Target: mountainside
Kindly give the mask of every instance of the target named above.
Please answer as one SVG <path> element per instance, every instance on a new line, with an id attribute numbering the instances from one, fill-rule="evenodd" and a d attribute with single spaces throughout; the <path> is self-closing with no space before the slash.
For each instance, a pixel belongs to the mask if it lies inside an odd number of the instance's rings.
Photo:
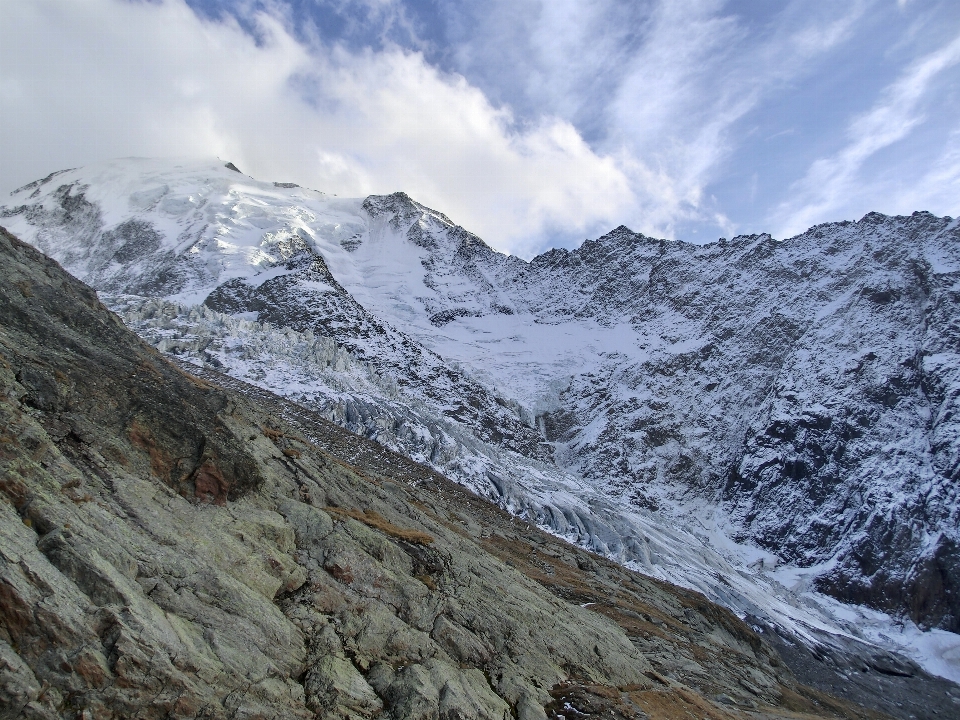
<path id="1" fill-rule="evenodd" d="M 357 437 L 280 398 L 239 394 L 182 372 L 127 330 L 86 288 L 41 254 L 0 230 L 0 416 L 3 430 L 0 499 L 0 718 L 454 718 L 536 719 L 592 715 L 609 718 L 878 718 L 883 715 L 800 685 L 771 646 L 731 613 L 691 592 L 641 576 L 527 525 L 423 467 Z M 870 657 L 867 688 L 917 674 L 903 660 L 879 652 Z M 951 684 L 916 675 L 938 698 L 931 706 L 911 695 L 907 710 L 947 712 L 953 705 Z"/>
<path id="2" fill-rule="evenodd" d="M 133 328 L 156 345 L 293 397 L 341 424 L 432 466 L 554 532 L 648 573 L 693 587 L 736 610 L 790 625 L 824 626 L 824 611 L 799 597 L 809 588 L 908 617 L 924 626 L 960 631 L 957 475 L 957 283 L 960 278 L 960 226 L 950 218 L 865 216 L 860 222 L 822 225 L 788 241 L 753 235 L 701 246 L 647 238 L 622 227 L 573 251 L 553 250 L 528 262 L 501 255 L 442 215 L 401 194 L 350 201 L 283 184 L 262 184 L 224 167 L 127 161 L 49 176 L 18 191 L 0 214 L 5 224 L 97 289 Z M 751 574 L 734 569 L 746 557 L 756 561 Z"/>
<path id="3" fill-rule="evenodd" d="M 828 563 L 816 586 L 840 598 L 894 611 L 905 609 L 914 620 L 960 631 L 960 558 L 958 554 L 957 425 L 960 251 L 960 229 L 953 220 L 917 213 L 908 219 L 869 215 L 859 222 L 820 226 L 782 243 L 765 236 L 740 238 L 705 247 L 653 241 L 622 230 L 548 262 L 551 274 L 569 277 L 565 287 L 580 287 L 575 278 L 595 277 L 599 290 L 586 293 L 573 314 L 597 313 L 631 322 L 647 348 L 609 363 L 600 377 L 580 375 L 560 394 L 559 427 L 547 437 L 559 442 L 558 460 L 598 482 L 611 482 L 627 501 L 644 502 L 646 491 L 702 492 L 720 501 L 740 537 L 749 538 L 789 562 L 804 566 Z M 632 271 L 628 277 L 607 268 L 618 263 Z"/>

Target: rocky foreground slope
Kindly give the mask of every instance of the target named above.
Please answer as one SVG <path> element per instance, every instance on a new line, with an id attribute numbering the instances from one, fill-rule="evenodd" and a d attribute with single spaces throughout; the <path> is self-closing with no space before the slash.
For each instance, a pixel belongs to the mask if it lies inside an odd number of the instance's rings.
<path id="1" fill-rule="evenodd" d="M 799 684 L 771 646 L 731 613 L 688 591 L 643 577 L 528 526 L 428 470 L 300 411 L 276 397 L 267 405 L 183 373 L 130 333 L 90 290 L 32 248 L 0 230 L 0 466 L 0 717 L 416 718 L 673 717 L 880 717 Z"/>

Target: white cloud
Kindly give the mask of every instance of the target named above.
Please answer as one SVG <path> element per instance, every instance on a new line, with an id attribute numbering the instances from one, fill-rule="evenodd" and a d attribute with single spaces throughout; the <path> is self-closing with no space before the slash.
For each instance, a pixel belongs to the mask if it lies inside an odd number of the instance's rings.
<path id="1" fill-rule="evenodd" d="M 848 143 L 832 156 L 816 160 L 803 178 L 792 189 L 792 199 L 778 208 L 775 221 L 779 225 L 778 236 L 787 237 L 796 234 L 836 213 L 855 208 L 862 199 L 881 197 L 891 198 L 891 189 L 878 187 L 891 182 L 887 177 L 874 181 L 863 177 L 861 170 L 868 160 L 882 150 L 907 137 L 924 119 L 920 105 L 931 84 L 940 73 L 960 62 L 960 35 L 953 41 L 917 60 L 892 84 L 884 90 L 879 101 L 867 112 L 854 119 L 848 129 Z M 900 198 L 912 197 L 914 202 L 928 204 L 931 197 L 918 194 L 915 190 L 906 192 L 900 191 Z M 935 173 L 948 175 L 957 171 L 943 166 L 952 156 L 948 153 L 940 162 Z M 896 209 L 883 208 L 891 213 Z"/>
<path id="2" fill-rule="evenodd" d="M 738 122 L 790 81 L 806 73 L 814 60 L 847 40 L 868 5 L 858 1 L 819 15 L 792 3 L 775 16 L 767 31 L 748 31 L 736 16 L 724 15 L 725 3 L 715 0 L 663 0 L 653 14 L 643 46 L 631 58 L 622 83 L 608 110 L 612 138 L 628 146 L 645 170 L 635 188 L 642 201 L 646 223 L 671 229 L 680 221 L 710 222 L 731 233 L 735 224 L 705 196 L 705 187 L 717 180 L 735 144 L 744 138 L 733 137 Z"/>
<path id="3" fill-rule="evenodd" d="M 909 213 L 917 209 L 925 209 L 942 214 L 957 213 L 960 208 L 960 155 L 960 129 L 956 129 L 949 137 L 937 161 L 915 182 L 906 187 L 895 188 L 891 193 L 891 212 Z"/>
<path id="4" fill-rule="evenodd" d="M 601 224 L 613 226 L 633 201 L 629 182 L 616 159 L 594 153 L 570 123 L 548 117 L 530 127 L 518 127 L 508 110 L 496 107 L 461 77 L 444 75 L 425 63 L 421 55 L 399 50 L 351 53 L 341 48 L 301 45 L 274 16 L 258 15 L 259 45 L 231 22 L 202 21 L 180 0 L 133 4 L 114 0 L 38 0 L 6 6 L 0 29 L 0 185 L 8 189 L 55 169 L 120 156 L 221 156 L 256 177 L 293 181 L 346 196 L 401 189 L 439 209 L 503 249 L 526 254 L 542 244 L 544 235 L 559 230 L 568 234 Z"/>
<path id="5" fill-rule="evenodd" d="M 731 49 L 743 34 L 734 18 L 718 15 L 723 3 L 713 0 L 701 1 L 662 2 L 653 16 L 642 47 L 631 57 L 623 81 L 607 110 L 611 131 L 611 142 L 620 142 L 631 149 L 641 165 L 637 172 L 652 224 L 670 226 L 681 219 L 701 214 L 704 186 L 725 150 L 723 132 L 755 102 L 753 89 L 715 77 L 715 71 L 728 66 Z"/>

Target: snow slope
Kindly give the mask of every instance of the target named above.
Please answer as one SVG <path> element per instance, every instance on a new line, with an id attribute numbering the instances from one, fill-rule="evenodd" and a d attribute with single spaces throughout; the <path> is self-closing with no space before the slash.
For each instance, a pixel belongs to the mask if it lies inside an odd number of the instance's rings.
<path id="1" fill-rule="evenodd" d="M 741 613 L 766 617 L 815 642 L 819 631 L 855 637 L 868 622 L 812 590 L 896 614 L 925 626 L 960 631 L 956 422 L 960 232 L 951 218 L 867 216 L 859 222 L 820 226 L 786 242 L 756 235 L 700 246 L 647 238 L 622 227 L 573 251 L 553 250 L 528 262 L 499 254 L 449 219 L 401 194 L 352 201 L 297 187 L 258 182 L 217 163 L 180 163 L 132 159 L 53 175 L 14 193 L 0 221 L 90 284 L 142 334 L 164 350 L 180 353 L 319 408 L 336 421 L 429 464 L 545 527 L 658 577 L 695 588 Z M 951 632 L 938 644 L 939 673 L 959 672 Z M 791 591 L 785 584 L 798 573 L 806 580 Z"/>

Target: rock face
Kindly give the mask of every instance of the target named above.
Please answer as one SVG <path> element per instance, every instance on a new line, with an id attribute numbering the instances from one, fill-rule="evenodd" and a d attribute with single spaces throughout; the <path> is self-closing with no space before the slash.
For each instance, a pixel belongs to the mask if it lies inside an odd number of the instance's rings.
<path id="1" fill-rule="evenodd" d="M 906 616 L 923 625 L 960 632 L 960 513 L 957 495 L 958 314 L 955 285 L 960 277 L 960 225 L 925 213 L 893 218 L 871 213 L 858 222 L 821 225 L 789 241 L 748 235 L 703 246 L 647 238 L 622 227 L 571 252 L 555 249 L 528 262 L 499 254 L 442 215 L 401 194 L 346 201 L 305 190 L 259 183 L 222 168 L 178 168 L 139 162 L 52 176 L 15 192 L 2 220 L 99 290 L 157 345 L 288 393 L 341 423 L 427 463 L 507 507 L 597 551 L 724 598 L 727 592 L 706 572 L 697 577 L 657 564 L 680 546 L 657 546 L 649 539 L 691 519 L 690 504 L 719 515 L 736 539 L 764 548 L 780 562 L 822 568 L 815 586 L 833 596 Z M 634 515 L 668 519 L 653 532 L 639 531 Z M 326 366 L 340 361 L 351 372 L 324 375 Z"/>
<path id="2" fill-rule="evenodd" d="M 867 216 L 859 222 L 821 226 L 781 243 L 762 235 L 701 247 L 651 240 L 622 229 L 571 253 L 532 262 L 569 279 L 564 286 L 581 287 L 573 278 L 597 277 L 597 291 L 585 293 L 571 312 L 597 313 L 620 304 L 646 329 L 654 328 L 682 348 L 635 362 L 628 358 L 599 378 L 577 378 L 561 397 L 563 421 L 551 436 L 562 443 L 562 458 L 593 478 L 615 477 L 625 497 L 669 485 L 715 496 L 741 533 L 789 562 L 805 566 L 833 560 L 832 569 L 818 579 L 819 588 L 841 599 L 905 613 L 919 622 L 960 631 L 960 567 L 958 563 L 957 428 L 958 309 L 955 286 L 960 274 L 960 228 L 954 220 L 918 213 L 911 217 Z M 611 259 L 634 271 L 624 278 Z"/>
<path id="3" fill-rule="evenodd" d="M 673 717 L 688 712 L 716 719 L 754 713 L 754 717 L 876 716 L 797 684 L 771 647 L 731 613 L 688 591 L 645 578 L 530 527 L 417 464 L 340 429 L 279 398 L 244 396 L 183 373 L 130 333 L 89 290 L 31 247 L 0 231 L 0 467 L 0 717 L 417 718 L 540 718 L 592 708 L 615 717 Z"/>

